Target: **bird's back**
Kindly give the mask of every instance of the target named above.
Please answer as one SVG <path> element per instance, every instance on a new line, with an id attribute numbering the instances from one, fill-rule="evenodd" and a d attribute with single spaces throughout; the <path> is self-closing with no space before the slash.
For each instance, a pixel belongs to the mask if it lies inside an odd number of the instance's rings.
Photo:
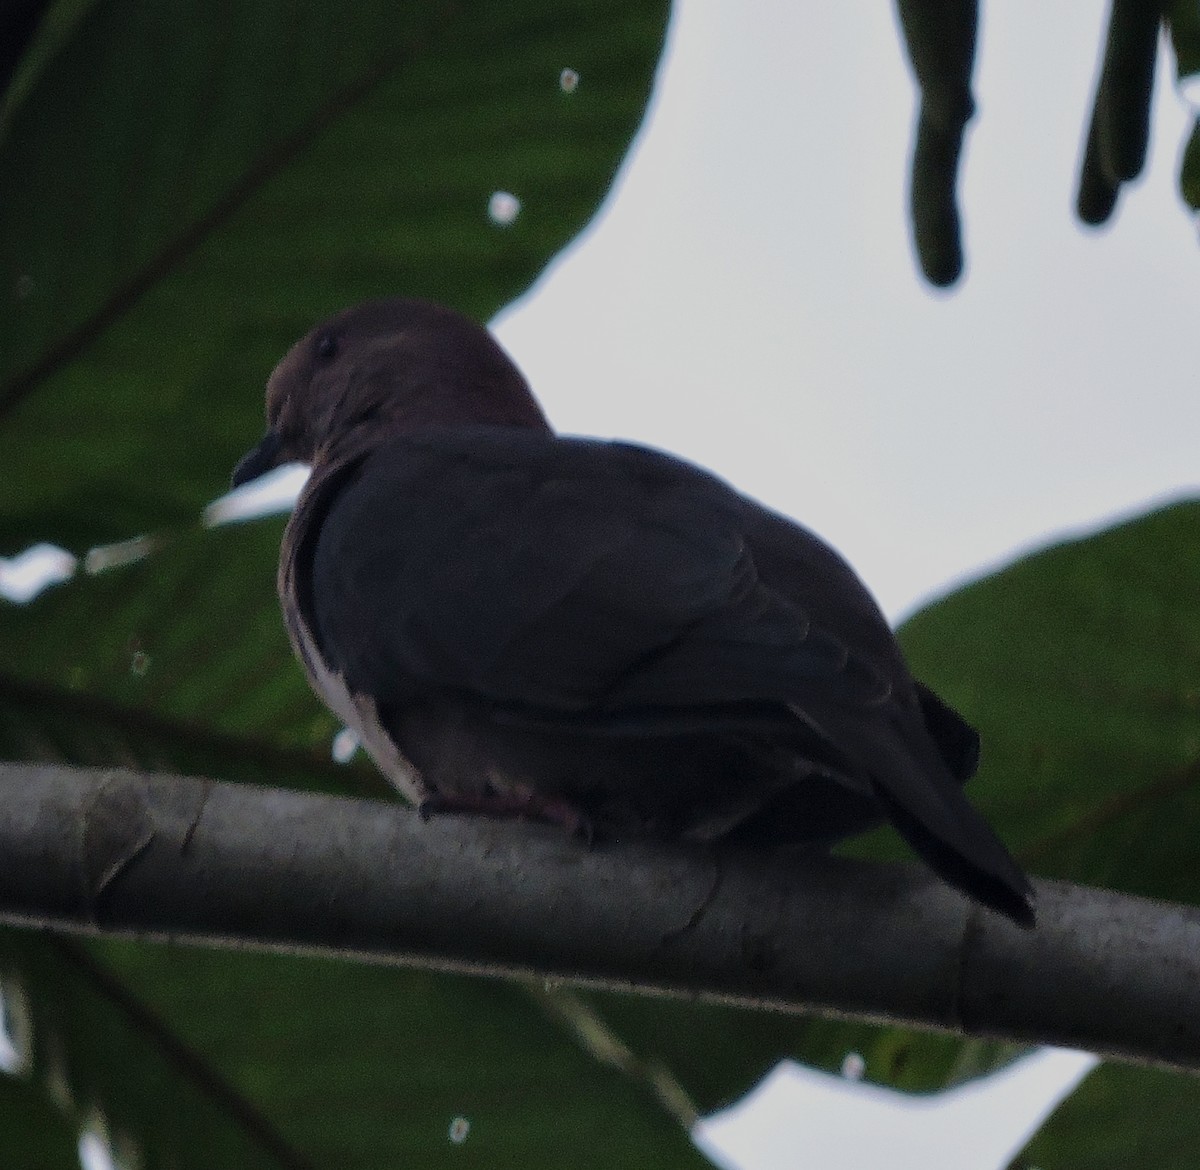
<path id="1" fill-rule="evenodd" d="M 504 428 L 434 430 L 388 440 L 366 455 L 323 502 L 300 575 L 311 582 L 308 618 L 322 653 L 352 692 L 371 694 L 387 733 L 431 793 L 469 807 L 524 791 L 571 809 L 599 831 L 826 844 L 889 819 L 935 870 L 986 903 L 1028 920 L 1028 884 L 989 827 L 960 793 L 979 753 L 975 733 L 937 697 L 913 681 L 877 605 L 843 560 L 812 534 L 750 501 L 714 477 L 655 451 Z"/>

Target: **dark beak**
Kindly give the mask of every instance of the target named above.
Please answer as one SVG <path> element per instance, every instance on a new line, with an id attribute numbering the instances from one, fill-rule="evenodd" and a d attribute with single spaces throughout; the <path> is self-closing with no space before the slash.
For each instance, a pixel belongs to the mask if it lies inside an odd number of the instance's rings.
<path id="1" fill-rule="evenodd" d="M 279 454 L 282 447 L 282 439 L 277 432 L 269 430 L 257 446 L 252 449 L 241 459 L 233 470 L 231 484 L 232 488 L 237 488 L 256 479 L 276 466 Z"/>

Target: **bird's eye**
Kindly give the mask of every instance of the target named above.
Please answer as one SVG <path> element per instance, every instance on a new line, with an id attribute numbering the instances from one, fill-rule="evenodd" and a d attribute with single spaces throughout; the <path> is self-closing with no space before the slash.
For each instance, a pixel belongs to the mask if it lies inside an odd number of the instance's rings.
<path id="1" fill-rule="evenodd" d="M 339 348 L 337 337 L 327 333 L 322 335 L 317 339 L 315 351 L 318 360 L 325 361 L 331 360 L 337 355 Z"/>

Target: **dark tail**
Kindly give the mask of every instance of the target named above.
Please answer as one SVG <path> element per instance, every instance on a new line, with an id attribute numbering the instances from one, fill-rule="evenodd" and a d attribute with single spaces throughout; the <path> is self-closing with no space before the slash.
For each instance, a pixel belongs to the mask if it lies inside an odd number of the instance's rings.
<path id="1" fill-rule="evenodd" d="M 1028 880 L 983 818 L 963 799 L 968 816 L 962 816 L 962 809 L 957 810 L 971 839 L 969 846 L 952 845 L 942 840 L 881 784 L 876 784 L 876 792 L 897 831 L 940 877 L 975 900 L 1005 915 L 1022 927 L 1031 928 L 1035 925 L 1034 892 Z"/>
<path id="2" fill-rule="evenodd" d="M 962 794 L 959 777 L 953 776 L 942 751 L 920 724 L 905 727 L 898 718 L 889 728 L 887 720 L 856 728 L 855 749 L 869 774 L 877 796 L 897 830 L 940 877 L 979 902 L 1002 913 L 1024 927 L 1034 926 L 1034 889 L 993 830 Z"/>

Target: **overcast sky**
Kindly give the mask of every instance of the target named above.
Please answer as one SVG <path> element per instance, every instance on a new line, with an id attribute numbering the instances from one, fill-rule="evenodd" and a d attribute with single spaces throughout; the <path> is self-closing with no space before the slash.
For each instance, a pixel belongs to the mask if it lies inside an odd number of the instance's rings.
<path id="1" fill-rule="evenodd" d="M 1106 13 L 1099 2 L 1052 5 L 1016 0 L 986 7 L 976 76 L 979 111 L 968 137 L 963 192 L 968 271 L 951 295 L 933 293 L 919 281 L 910 253 L 904 193 L 914 95 L 889 4 L 875 0 L 816 5 L 776 0 L 681 0 L 652 111 L 601 215 L 526 297 L 498 319 L 497 328 L 561 430 L 642 440 L 692 458 L 819 532 L 848 555 L 894 617 L 951 581 L 1071 529 L 1142 508 L 1157 497 L 1193 491 L 1200 476 L 1196 345 L 1200 263 L 1195 225 L 1176 194 L 1177 162 L 1189 115 L 1173 89 L 1169 55 L 1162 56 L 1148 178 L 1126 194 L 1110 231 L 1085 231 L 1072 217 L 1075 170 Z M 582 76 L 573 100 L 587 101 L 588 77 Z"/>

